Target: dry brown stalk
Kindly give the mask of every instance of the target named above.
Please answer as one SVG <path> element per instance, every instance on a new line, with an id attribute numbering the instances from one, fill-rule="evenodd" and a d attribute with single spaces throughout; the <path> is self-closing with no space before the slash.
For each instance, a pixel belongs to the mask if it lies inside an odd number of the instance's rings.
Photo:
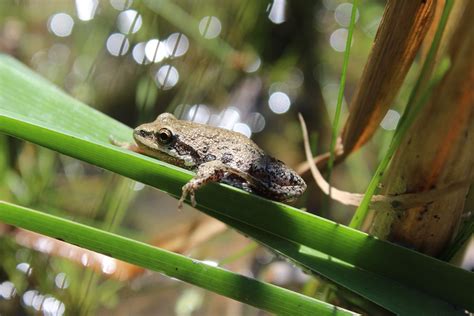
<path id="1" fill-rule="evenodd" d="M 383 194 L 417 193 L 440 187 L 471 175 L 473 171 L 474 159 L 474 70 L 474 18 L 474 1 L 467 1 L 467 5 L 452 36 L 448 51 L 453 65 L 433 93 L 430 100 L 416 119 L 394 157 L 383 181 Z M 376 212 L 371 232 L 377 236 L 407 245 L 420 251 L 432 255 L 439 254 L 456 233 L 462 214 L 466 194 L 470 184 L 466 184 L 462 189 L 451 195 L 438 197 L 435 201 L 402 213 L 384 212 Z"/>
<path id="2" fill-rule="evenodd" d="M 375 39 L 374 45 L 355 94 L 351 102 L 350 113 L 342 134 L 342 142 L 345 156 L 359 148 L 369 140 L 377 129 L 381 121 L 391 105 L 402 84 L 407 73 L 430 26 L 436 6 L 436 1 L 421 1 L 407 0 L 403 1 L 388 1 L 382 20 Z"/>

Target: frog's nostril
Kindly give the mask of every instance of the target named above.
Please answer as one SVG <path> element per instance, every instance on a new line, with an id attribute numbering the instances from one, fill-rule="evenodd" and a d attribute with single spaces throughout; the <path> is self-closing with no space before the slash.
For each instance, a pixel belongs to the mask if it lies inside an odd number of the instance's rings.
<path id="1" fill-rule="evenodd" d="M 134 135 L 139 137 L 144 138 L 148 137 L 150 133 L 145 130 L 141 129 L 137 129 L 134 131 Z"/>

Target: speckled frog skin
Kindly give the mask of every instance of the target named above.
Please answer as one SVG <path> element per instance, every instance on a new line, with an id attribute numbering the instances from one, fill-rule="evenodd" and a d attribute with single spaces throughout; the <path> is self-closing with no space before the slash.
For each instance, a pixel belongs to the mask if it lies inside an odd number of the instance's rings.
<path id="1" fill-rule="evenodd" d="M 307 189 L 304 181 L 297 173 L 282 162 L 268 155 L 251 140 L 242 134 L 224 129 L 177 119 L 170 113 L 163 113 L 153 122 L 138 126 L 134 131 L 133 136 L 138 147 L 135 150 L 175 165 L 194 171 L 198 174 L 183 187 L 183 194 L 180 200 L 180 208 L 185 198 L 189 193 L 193 205 L 195 205 L 194 192 L 202 186 L 210 182 L 222 182 L 277 201 L 291 201 L 300 196 Z"/>

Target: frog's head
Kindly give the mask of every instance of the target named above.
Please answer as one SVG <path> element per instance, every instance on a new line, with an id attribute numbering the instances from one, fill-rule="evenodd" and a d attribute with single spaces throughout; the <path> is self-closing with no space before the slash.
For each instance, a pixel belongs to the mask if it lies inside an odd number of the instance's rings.
<path id="1" fill-rule="evenodd" d="M 159 115 L 156 120 L 150 123 L 143 124 L 134 129 L 133 135 L 134 139 L 141 151 L 150 156 L 158 158 L 176 165 L 186 166 L 191 165 L 189 159 L 185 153 L 177 150 L 177 143 L 178 137 L 176 129 L 180 121 L 175 118 L 171 113 L 164 113 Z"/>
<path id="2" fill-rule="evenodd" d="M 173 132 L 173 123 L 177 120 L 172 114 L 168 113 L 164 113 L 159 115 L 155 121 L 150 123 L 143 124 L 134 129 L 133 136 L 137 144 L 142 150 L 146 151 L 150 150 L 155 151 L 164 151 L 170 147 L 175 139 L 175 136 Z"/>

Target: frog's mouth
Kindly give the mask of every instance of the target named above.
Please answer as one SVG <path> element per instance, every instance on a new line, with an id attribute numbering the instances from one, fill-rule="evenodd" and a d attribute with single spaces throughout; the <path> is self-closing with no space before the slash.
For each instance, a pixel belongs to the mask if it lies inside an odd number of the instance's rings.
<path id="1" fill-rule="evenodd" d="M 144 129 L 135 129 L 133 133 L 133 138 L 138 142 L 143 143 L 143 140 L 145 140 L 153 138 L 153 133 L 152 131 L 148 131 Z"/>
<path id="2" fill-rule="evenodd" d="M 148 131 L 144 129 L 136 129 L 133 133 L 133 137 L 137 145 L 140 149 L 143 152 L 148 155 L 152 156 L 156 156 L 161 153 L 156 142 L 152 131 Z"/>

